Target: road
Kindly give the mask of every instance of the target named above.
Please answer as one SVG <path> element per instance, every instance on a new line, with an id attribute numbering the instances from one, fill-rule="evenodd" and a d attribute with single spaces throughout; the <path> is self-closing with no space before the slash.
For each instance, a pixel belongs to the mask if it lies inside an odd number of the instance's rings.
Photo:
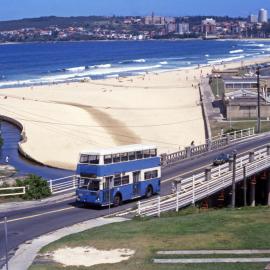
<path id="1" fill-rule="evenodd" d="M 61 201 L 62 202 L 45 205 L 41 207 L 36 207 L 18 211 L 0 212 L 0 217 L 7 216 L 9 221 L 8 226 L 8 234 L 9 244 L 8 248 L 11 256 L 18 245 L 24 242 L 51 231 L 83 221 L 94 218 L 108 215 L 109 211 L 108 209 L 104 209 L 82 208 L 75 204 L 74 203 L 74 198 Z M 251 150 L 266 144 L 270 142 L 270 134 L 267 133 L 229 146 L 221 150 L 211 152 L 192 160 L 187 160 L 170 167 L 164 168 L 162 172 L 163 177 L 162 178 L 161 195 L 165 195 L 171 193 L 171 186 L 170 179 L 176 176 L 186 177 L 203 170 L 207 167 L 210 166 L 214 158 L 221 152 L 230 153 L 234 150 L 237 150 L 238 156 Z M 4 253 L 4 228 L 3 223 L 0 223 L 0 256 L 2 259 L 0 262 L 0 267 L 4 263 L 3 259 Z M 122 205 L 121 207 L 111 209 L 112 212 L 116 212 L 131 208 L 136 206 L 136 201 Z"/>

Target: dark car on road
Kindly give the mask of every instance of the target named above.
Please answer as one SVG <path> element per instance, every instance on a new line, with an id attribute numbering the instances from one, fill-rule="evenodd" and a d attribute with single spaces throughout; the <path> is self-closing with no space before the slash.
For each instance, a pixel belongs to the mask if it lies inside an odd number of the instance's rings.
<path id="1" fill-rule="evenodd" d="M 221 153 L 221 154 L 217 156 L 215 160 L 213 161 L 213 165 L 216 166 L 221 165 L 229 161 L 230 157 L 230 155 L 229 154 Z"/>

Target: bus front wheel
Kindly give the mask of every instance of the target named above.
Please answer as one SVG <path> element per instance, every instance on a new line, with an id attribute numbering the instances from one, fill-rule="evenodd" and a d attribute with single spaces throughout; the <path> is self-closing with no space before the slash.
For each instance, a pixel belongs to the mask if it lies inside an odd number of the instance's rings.
<path id="1" fill-rule="evenodd" d="M 150 198 L 153 194 L 153 190 L 152 186 L 148 186 L 146 192 L 146 198 Z"/>
<path id="2" fill-rule="evenodd" d="M 115 207 L 119 206 L 120 204 L 121 206 L 122 200 L 121 196 L 122 195 L 118 194 L 114 197 L 114 202 L 113 203 Z"/>

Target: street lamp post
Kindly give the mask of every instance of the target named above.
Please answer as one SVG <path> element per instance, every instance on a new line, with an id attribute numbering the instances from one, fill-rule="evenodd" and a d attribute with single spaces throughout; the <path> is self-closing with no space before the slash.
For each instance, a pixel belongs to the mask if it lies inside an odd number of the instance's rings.
<path id="1" fill-rule="evenodd" d="M 232 114 L 231 107 L 232 109 L 231 103 L 234 99 L 233 95 L 232 97 L 227 97 L 226 99 L 229 104 L 229 115 L 230 113 L 229 118 L 229 125 L 231 131 L 232 128 Z M 227 121 L 228 119 L 228 109 L 227 111 Z"/>
<path id="2" fill-rule="evenodd" d="M 261 116 L 260 99 L 260 67 L 257 67 L 256 73 L 257 75 L 257 95 L 258 93 L 257 100 L 257 108 L 258 106 L 257 113 L 258 111 L 257 116 L 257 133 L 260 133 L 261 131 Z"/>
<path id="3" fill-rule="evenodd" d="M 219 83 L 218 79 L 218 75 L 214 76 L 216 77 L 216 85 L 217 95 L 215 96 L 219 97 L 219 87 L 218 83 Z"/>

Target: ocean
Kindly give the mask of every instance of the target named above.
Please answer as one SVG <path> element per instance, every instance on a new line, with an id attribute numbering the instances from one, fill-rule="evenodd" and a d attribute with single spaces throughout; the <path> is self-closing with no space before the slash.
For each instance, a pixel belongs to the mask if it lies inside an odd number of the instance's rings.
<path id="1" fill-rule="evenodd" d="M 270 54 L 270 41 L 259 41 L 219 40 L 206 41 L 200 40 L 192 40 L 170 41 L 161 40 L 157 41 L 101 41 L 79 42 L 37 43 L 13 44 L 4 44 L 0 45 L 0 88 L 19 86 L 67 82 L 68 81 L 79 81 L 87 78 L 98 79 L 122 76 L 128 76 L 144 74 L 148 72 L 161 72 L 183 68 L 189 68 L 200 65 L 206 65 L 230 62 L 232 61 L 256 57 Z"/>

